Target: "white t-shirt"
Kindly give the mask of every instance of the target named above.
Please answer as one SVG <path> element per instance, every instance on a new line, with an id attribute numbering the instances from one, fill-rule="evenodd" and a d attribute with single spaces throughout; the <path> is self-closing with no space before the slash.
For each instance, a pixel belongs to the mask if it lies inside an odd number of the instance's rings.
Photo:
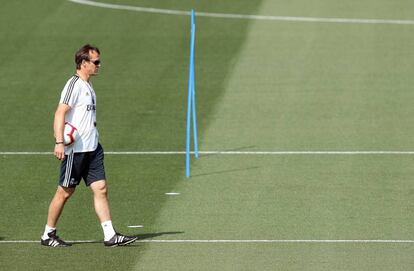
<path id="1" fill-rule="evenodd" d="M 81 152 L 88 152 L 93 151 L 97 148 L 99 135 L 96 126 L 96 96 L 91 83 L 83 80 L 78 76 L 74 74 L 67 82 L 61 94 L 60 102 L 71 107 L 71 109 L 65 114 L 65 121 L 70 123 L 77 128 L 79 136 L 76 139 L 73 145 L 65 147 L 65 153 L 68 154 L 72 151 L 76 153 Z"/>

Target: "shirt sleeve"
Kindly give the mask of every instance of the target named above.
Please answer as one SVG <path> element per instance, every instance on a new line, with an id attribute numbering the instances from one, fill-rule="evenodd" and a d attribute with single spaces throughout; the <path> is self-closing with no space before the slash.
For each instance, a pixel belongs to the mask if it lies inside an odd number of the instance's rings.
<path id="1" fill-rule="evenodd" d="M 75 76 L 68 80 L 68 81 L 62 91 L 60 99 L 60 103 L 62 103 L 71 106 L 69 107 L 74 107 L 75 104 L 79 95 L 79 84 L 77 84 L 79 77 Z"/>

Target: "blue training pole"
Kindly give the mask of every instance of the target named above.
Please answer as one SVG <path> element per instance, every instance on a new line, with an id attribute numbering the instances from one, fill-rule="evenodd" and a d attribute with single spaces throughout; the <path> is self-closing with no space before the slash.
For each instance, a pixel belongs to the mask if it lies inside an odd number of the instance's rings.
<path id="1" fill-rule="evenodd" d="M 195 12 L 193 9 L 191 14 L 192 18 L 192 33 L 193 31 L 192 39 L 193 51 L 192 72 L 192 102 L 193 120 L 193 124 L 194 144 L 194 153 L 196 158 L 198 158 L 198 137 L 197 132 L 198 132 L 197 128 L 196 103 L 196 98 L 195 77 L 196 79 L 195 72 L 195 37 L 196 33 L 195 28 Z"/>
<path id="2" fill-rule="evenodd" d="M 190 148 L 191 126 L 191 109 L 196 107 L 194 106 L 192 107 L 193 98 L 195 101 L 194 93 L 193 88 L 194 90 L 194 47 L 195 43 L 194 34 L 195 29 L 194 20 L 195 15 L 194 10 L 192 10 L 191 17 L 191 27 L 190 50 L 189 70 L 188 89 L 187 112 L 187 116 L 186 139 L 186 177 L 189 178 L 190 176 Z"/>

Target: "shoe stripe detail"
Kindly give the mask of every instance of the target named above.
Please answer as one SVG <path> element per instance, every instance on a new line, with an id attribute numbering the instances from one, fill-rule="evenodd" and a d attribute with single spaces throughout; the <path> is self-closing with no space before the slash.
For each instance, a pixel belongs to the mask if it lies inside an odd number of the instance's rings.
<path id="1" fill-rule="evenodd" d="M 105 246 L 115 247 L 118 246 L 124 246 L 133 242 L 137 240 L 138 238 L 139 237 L 126 236 L 122 235 L 117 233 L 117 234 L 113 236 L 110 240 L 104 242 Z"/>
<path id="2" fill-rule="evenodd" d="M 60 244 L 56 241 L 57 240 L 51 239 L 49 242 L 49 246 L 55 247 Z"/>

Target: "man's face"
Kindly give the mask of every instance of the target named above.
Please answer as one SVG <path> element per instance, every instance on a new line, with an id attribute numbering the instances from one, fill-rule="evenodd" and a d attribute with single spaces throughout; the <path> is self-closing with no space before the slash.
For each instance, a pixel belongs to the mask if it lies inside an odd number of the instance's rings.
<path id="1" fill-rule="evenodd" d="M 89 61 L 86 61 L 86 68 L 88 72 L 89 75 L 94 76 L 92 75 L 96 75 L 99 73 L 100 63 L 100 55 L 95 51 L 90 51 L 89 54 Z"/>

